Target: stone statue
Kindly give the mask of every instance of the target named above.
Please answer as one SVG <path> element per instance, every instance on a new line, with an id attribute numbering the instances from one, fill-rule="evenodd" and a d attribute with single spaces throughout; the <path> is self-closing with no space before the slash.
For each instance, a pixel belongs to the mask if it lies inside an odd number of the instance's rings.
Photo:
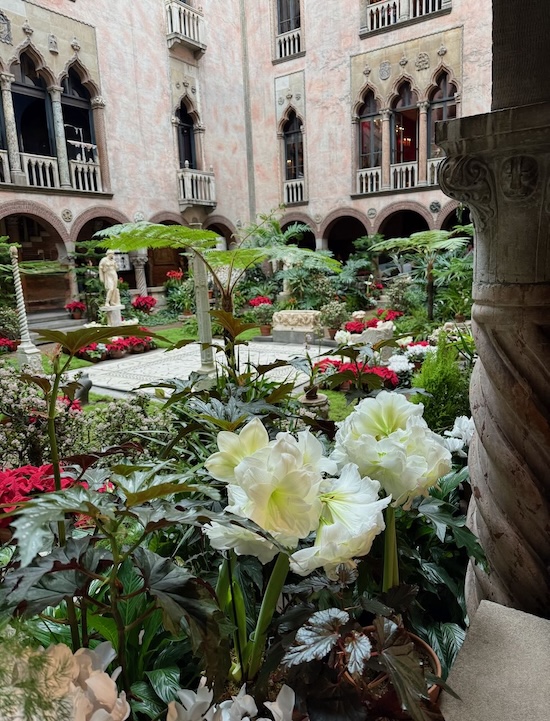
<path id="1" fill-rule="evenodd" d="M 118 285 L 118 278 L 117 267 L 115 259 L 115 254 L 113 250 L 107 250 L 105 257 L 99 262 L 99 277 L 105 288 L 106 293 L 105 302 L 105 306 L 120 306 L 120 295 Z"/>

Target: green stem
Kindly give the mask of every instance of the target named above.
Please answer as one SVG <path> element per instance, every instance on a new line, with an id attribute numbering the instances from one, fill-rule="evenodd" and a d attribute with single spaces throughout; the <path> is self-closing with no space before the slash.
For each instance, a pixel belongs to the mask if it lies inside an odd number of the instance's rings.
<path id="1" fill-rule="evenodd" d="M 236 560 L 234 552 L 231 552 L 227 561 L 227 568 L 229 585 L 227 591 L 229 593 L 227 600 L 230 606 L 229 611 L 230 617 L 236 629 L 234 633 L 234 646 L 238 661 L 238 667 L 232 673 L 234 681 L 241 681 L 245 663 L 244 653 L 247 643 L 247 634 L 246 611 L 243 594 L 234 576 L 234 572 Z"/>
<path id="2" fill-rule="evenodd" d="M 383 583 L 383 591 L 386 592 L 391 588 L 399 585 L 399 577 L 395 514 L 395 508 L 391 505 L 386 508 L 386 526 L 384 538 L 384 560 Z"/>
<path id="3" fill-rule="evenodd" d="M 286 580 L 289 568 L 289 558 L 287 554 L 280 553 L 273 569 L 264 595 L 250 648 L 250 652 L 247 665 L 248 671 L 246 678 L 247 682 L 253 680 L 259 671 L 264 652 L 267 639 L 267 634 L 275 611 L 277 602 L 279 598 Z"/>

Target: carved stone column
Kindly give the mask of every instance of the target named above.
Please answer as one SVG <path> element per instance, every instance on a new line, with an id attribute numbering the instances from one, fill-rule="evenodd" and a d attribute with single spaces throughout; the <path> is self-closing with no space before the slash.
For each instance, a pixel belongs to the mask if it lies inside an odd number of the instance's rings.
<path id="1" fill-rule="evenodd" d="M 410 4 L 411 0 L 401 0 L 399 14 L 399 18 L 398 16 L 399 21 L 407 21 L 410 17 Z"/>
<path id="2" fill-rule="evenodd" d="M 61 102 L 61 93 L 63 88 L 59 86 L 50 86 L 48 90 L 51 99 L 55 139 L 56 143 L 60 182 L 61 188 L 72 188 L 71 182 L 64 124 L 62 107 Z"/>
<path id="3" fill-rule="evenodd" d="M 2 94 L 2 102 L 5 124 L 8 156 L 10 168 L 11 181 L 15 184 L 20 185 L 27 185 L 27 179 L 21 165 L 21 160 L 18 141 L 16 124 L 11 87 L 14 77 L 12 74 L 4 73 L 0 73 L 0 82 Z"/>
<path id="4" fill-rule="evenodd" d="M 419 186 L 425 186 L 427 183 L 427 169 L 428 147 L 428 131 L 427 114 L 430 103 L 426 101 L 423 101 L 418 104 L 419 112 L 418 141 L 418 177 L 417 181 Z"/>
<path id="5" fill-rule="evenodd" d="M 382 119 L 382 189 L 385 190 L 390 189 L 391 182 L 390 178 L 391 170 L 391 117 L 392 111 L 389 109 L 384 109 L 381 111 Z"/>
<path id="6" fill-rule="evenodd" d="M 100 168 L 101 178 L 101 189 L 104 192 L 110 192 L 111 188 L 111 183 L 106 139 L 105 116 L 105 100 L 100 96 L 95 96 L 91 101 L 95 141 L 97 146 L 98 160 Z"/>
<path id="7" fill-rule="evenodd" d="M 32 343 L 29 331 L 24 298 L 18 262 L 18 252 L 17 247 L 12 245 L 9 250 L 16 298 L 16 304 L 20 331 L 21 341 L 17 349 L 17 358 L 21 368 L 28 367 L 37 372 L 42 372 L 42 367 L 41 354 L 37 347 Z"/>
<path id="8" fill-rule="evenodd" d="M 208 294 L 208 281 L 206 267 L 202 259 L 193 253 L 193 272 L 195 287 L 196 315 L 198 327 L 199 340 L 201 344 L 201 367 L 199 372 L 207 374 L 214 372 L 214 351 L 212 347 L 212 325 L 210 313 L 210 304 Z M 199 223 L 191 223 L 190 227 L 199 229 L 203 226 Z"/>
<path id="9" fill-rule="evenodd" d="M 536 614 L 548 615 L 550 605 L 550 190 L 550 102 L 438 124 L 437 142 L 447 153 L 439 174 L 441 189 L 470 208 L 476 227 L 472 323 L 479 357 L 473 374 L 470 397 L 477 432 L 469 452 L 473 494 L 469 520 L 487 555 L 491 571 L 488 575 L 472 565 L 469 570 L 467 589 L 469 611 L 473 611 L 482 597 Z"/>
<path id="10" fill-rule="evenodd" d="M 137 254 L 130 253 L 130 261 L 135 271 L 136 285 L 140 295 L 145 297 L 148 293 L 145 270 L 145 266 L 148 261 L 148 256 L 138 252 Z"/>

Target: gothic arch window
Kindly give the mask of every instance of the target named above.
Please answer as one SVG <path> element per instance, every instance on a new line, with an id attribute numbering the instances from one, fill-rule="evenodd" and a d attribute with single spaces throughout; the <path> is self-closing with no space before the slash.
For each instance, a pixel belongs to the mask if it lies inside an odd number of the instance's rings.
<path id="1" fill-rule="evenodd" d="M 418 152 L 418 97 L 408 81 L 404 81 L 399 86 L 396 97 L 392 103 L 391 130 L 391 163 L 397 163 L 416 162 Z"/>
<path id="2" fill-rule="evenodd" d="M 429 158 L 435 158 L 443 155 L 442 149 L 435 144 L 435 124 L 440 121 L 454 119 L 457 114 L 456 97 L 457 89 L 455 85 L 450 82 L 448 73 L 444 70 L 436 77 L 436 88 L 432 90 L 429 97 L 430 101 L 428 125 L 429 138 L 428 136 Z"/>
<path id="3" fill-rule="evenodd" d="M 55 156 L 56 150 L 51 103 L 44 79 L 38 74 L 36 67 L 30 55 L 25 52 L 20 57 L 18 62 L 11 66 L 11 71 L 15 77 L 12 87 L 13 102 L 20 147 L 22 152 L 43 156 Z"/>
<path id="4" fill-rule="evenodd" d="M 372 168 L 381 166 L 382 148 L 382 126 L 379 105 L 375 98 L 373 91 L 369 90 L 364 97 L 364 102 L 359 111 L 359 169 Z"/>
<path id="5" fill-rule="evenodd" d="M 62 83 L 63 88 L 61 97 L 64 125 L 68 156 L 69 160 L 75 160 L 83 162 L 91 161 L 96 163 L 97 159 L 93 123 L 90 93 L 83 84 L 80 77 L 74 68 L 70 68 Z"/>
<path id="6" fill-rule="evenodd" d="M 179 156 L 180 168 L 186 167 L 186 161 L 189 168 L 197 168 L 197 163 L 195 139 L 194 126 L 194 121 L 190 114 L 183 100 L 176 113 L 177 123 L 177 129 Z"/>
<path id="7" fill-rule="evenodd" d="M 285 180 L 294 180 L 304 177 L 304 164 L 303 141 L 301 122 L 294 111 L 291 111 L 283 128 L 284 153 L 285 163 Z"/>
<path id="8" fill-rule="evenodd" d="M 300 14 L 300 0 L 277 0 L 278 26 L 278 34 L 283 34 L 299 28 L 301 23 Z"/>

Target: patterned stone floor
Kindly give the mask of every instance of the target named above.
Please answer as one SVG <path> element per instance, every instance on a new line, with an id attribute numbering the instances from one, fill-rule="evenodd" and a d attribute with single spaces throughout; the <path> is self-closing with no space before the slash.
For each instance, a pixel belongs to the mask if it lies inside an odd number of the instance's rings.
<path id="1" fill-rule="evenodd" d="M 88 368 L 84 371 L 92 381 L 94 392 L 103 392 L 119 395 L 134 391 L 144 384 L 153 384 L 164 380 L 176 378 L 185 379 L 194 371 L 199 371 L 201 366 L 199 345 L 194 343 L 180 349 L 167 351 L 161 349 L 138 355 L 131 355 L 119 360 L 104 361 Z M 248 361 L 254 365 L 271 363 L 277 360 L 286 360 L 295 356 L 305 356 L 306 348 L 302 345 L 250 341 L 247 346 L 240 346 L 240 367 L 243 371 Z M 295 379 L 300 383 L 305 381 L 306 377 L 298 373 L 291 367 L 283 367 L 269 371 L 269 377 L 282 381 Z M 316 346 L 306 349 L 312 359 L 330 353 L 330 348 Z M 223 362 L 223 354 L 219 353 L 216 356 L 219 362 Z M 154 389 L 144 389 L 148 392 L 154 393 Z M 75 375 L 74 371 L 68 375 Z"/>

